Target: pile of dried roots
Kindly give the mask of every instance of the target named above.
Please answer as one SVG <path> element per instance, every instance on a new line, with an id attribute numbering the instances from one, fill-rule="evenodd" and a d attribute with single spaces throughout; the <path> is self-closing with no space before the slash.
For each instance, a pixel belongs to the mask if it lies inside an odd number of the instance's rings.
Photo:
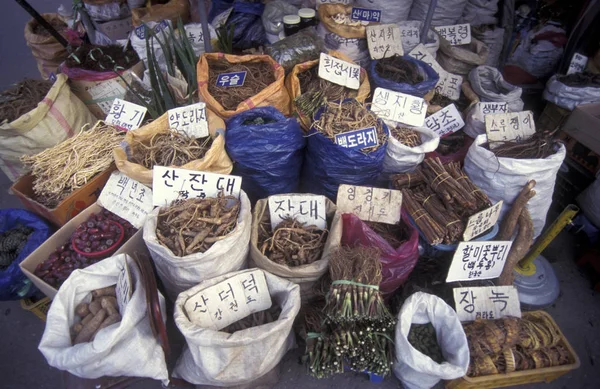
<path id="1" fill-rule="evenodd" d="M 395 249 L 401 246 L 408 238 L 406 229 L 400 224 L 391 224 L 375 222 L 368 222 L 367 220 L 366 224 L 376 233 L 380 236 L 387 242 Z"/>
<path id="2" fill-rule="evenodd" d="M 131 146 L 132 151 L 131 162 L 137 163 L 149 169 L 156 165 L 161 166 L 181 166 L 193 161 L 203 158 L 212 145 L 212 138 L 208 136 L 204 138 L 193 138 L 184 133 L 173 130 L 162 131 L 155 134 L 150 138 L 149 142 L 134 140 Z"/>
<path id="3" fill-rule="evenodd" d="M 198 253 L 204 253 L 215 243 L 225 238 L 237 228 L 238 215 L 240 211 L 240 201 L 232 196 L 220 196 L 216 198 L 196 198 L 175 201 L 171 206 L 162 208 L 158 215 L 156 235 L 160 243 L 171 250 L 176 256 L 180 257 Z"/>
<path id="4" fill-rule="evenodd" d="M 419 133 L 413 129 L 398 124 L 396 127 L 390 128 L 390 132 L 393 137 L 401 143 L 406 146 L 413 148 L 421 145 L 422 143 L 421 138 Z"/>
<path id="5" fill-rule="evenodd" d="M 11 122 L 28 112 L 34 109 L 44 98 L 52 87 L 52 83 L 48 81 L 30 79 L 26 79 L 14 85 L 0 94 L 0 125 Z"/>
<path id="6" fill-rule="evenodd" d="M 489 149 L 498 157 L 502 157 L 520 159 L 537 159 L 546 158 L 556 153 L 554 135 L 556 131 L 544 131 L 542 132 L 537 132 L 527 139 L 519 141 L 494 142 L 496 147 Z"/>
<path id="7" fill-rule="evenodd" d="M 232 333 L 274 322 L 274 321 L 278 320 L 281 310 L 279 306 L 273 304 L 271 308 L 263 311 L 256 312 L 238 321 L 231 324 L 225 328 L 219 331 L 232 334 Z"/>
<path id="8" fill-rule="evenodd" d="M 424 78 L 420 71 L 419 67 L 414 63 L 402 58 L 401 56 L 395 55 L 394 56 L 378 60 L 375 66 L 376 73 L 381 77 L 396 83 L 401 83 L 413 85 L 422 82 Z"/>
<path id="9" fill-rule="evenodd" d="M 465 142 L 465 136 L 463 131 L 458 131 L 452 134 L 447 135 L 441 138 L 436 152 L 444 156 L 452 154 L 458 151 L 464 146 Z"/>

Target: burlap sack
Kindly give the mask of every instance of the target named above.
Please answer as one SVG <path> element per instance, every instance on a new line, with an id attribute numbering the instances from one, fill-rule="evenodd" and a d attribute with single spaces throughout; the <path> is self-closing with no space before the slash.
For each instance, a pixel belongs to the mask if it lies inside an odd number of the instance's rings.
<path id="1" fill-rule="evenodd" d="M 190 7 L 189 0 L 172 0 L 165 4 L 149 5 L 145 7 L 131 9 L 132 15 L 132 22 L 135 28 L 143 24 L 141 23 L 157 22 L 168 19 L 176 25 L 180 16 L 184 25 L 188 23 L 190 18 Z"/>
<path id="2" fill-rule="evenodd" d="M 333 16 L 340 14 L 346 14 L 349 19 L 352 12 L 352 5 L 336 4 L 321 4 L 318 9 L 319 20 L 329 31 L 345 38 L 359 38 L 366 39 L 366 27 L 362 24 L 354 26 L 336 23 L 333 19 Z"/>
<path id="3" fill-rule="evenodd" d="M 471 43 L 463 45 L 453 46 L 446 40 L 440 36 L 440 48 L 437 55 L 437 61 L 444 70 L 454 74 L 465 76 L 474 68 L 485 63 L 488 56 L 488 47 L 482 42 L 473 37 Z"/>
<path id="4" fill-rule="evenodd" d="M 31 19 L 25 26 L 24 34 L 27 45 L 31 48 L 32 54 L 36 60 L 38 69 L 43 79 L 49 79 L 50 73 L 57 73 L 58 66 L 67 58 L 68 54 L 67 50 L 51 35 L 48 36 L 38 35 L 33 32 L 38 23 L 35 19 Z M 46 13 L 41 15 L 50 23 L 56 20 L 61 20 L 57 13 Z"/>
<path id="5" fill-rule="evenodd" d="M 260 199 L 254 207 L 250 242 L 250 268 L 257 267 L 283 278 L 300 285 L 301 298 L 304 304 L 315 295 L 312 290 L 314 284 L 328 269 L 330 255 L 340 244 L 342 233 L 342 221 L 335 204 L 330 200 L 326 198 L 326 214 L 329 233 L 325 245 L 321 259 L 316 261 L 311 264 L 292 267 L 275 263 L 262 254 L 258 246 L 258 237 L 260 224 L 270 220 L 270 215 L 268 199 Z M 306 196 L 301 194 L 288 194 L 294 196 Z"/>
<path id="6" fill-rule="evenodd" d="M 84 104 L 71 92 L 65 75 L 59 74 L 51 89 L 37 107 L 13 121 L 0 126 L 0 167 L 11 181 L 16 181 L 25 171 L 19 158 L 23 155 L 35 155 L 50 147 L 54 146 L 77 133 L 87 124 L 93 125 L 97 120 Z"/>
<path id="7" fill-rule="evenodd" d="M 169 129 L 167 112 L 160 117 L 152 122 L 138 129 L 128 132 L 125 137 L 125 145 L 114 149 L 113 153 L 116 165 L 121 172 L 145 185 L 152 187 L 152 169 L 148 169 L 141 165 L 128 160 L 127 153 L 131 151 L 127 150 L 134 141 L 147 141 L 155 134 Z M 225 126 L 224 122 L 215 114 L 207 109 L 208 125 L 210 134 L 213 138 L 213 142 L 210 148 L 202 159 L 192 161 L 179 167 L 183 169 L 204 171 L 222 174 L 228 174 L 231 172 L 233 165 L 225 150 L 225 138 L 222 132 L 216 130 L 223 130 Z"/>
<path id="8" fill-rule="evenodd" d="M 285 73 L 283 68 L 271 57 L 267 55 L 249 55 L 239 56 L 220 53 L 206 53 L 201 56 L 197 66 L 197 74 L 199 94 L 201 100 L 205 101 L 208 107 L 221 117 L 225 119 L 229 118 L 239 113 L 255 107 L 266 106 L 272 106 L 276 108 L 286 116 L 290 114 L 290 98 L 284 84 L 285 78 Z M 265 62 L 271 65 L 274 69 L 275 81 L 257 94 L 239 104 L 235 110 L 227 110 L 208 92 L 209 72 L 208 60 L 219 60 L 224 59 L 233 64 L 238 63 L 248 63 Z"/>
<path id="9" fill-rule="evenodd" d="M 300 114 L 296 109 L 294 101 L 296 98 L 302 94 L 298 77 L 298 74 L 308 70 L 319 65 L 319 59 L 316 60 L 308 61 L 294 66 L 290 74 L 286 77 L 285 84 L 290 97 L 290 112 L 298 117 L 302 127 L 305 131 L 309 130 L 313 120 L 305 115 Z M 348 97 L 353 97 L 360 102 L 363 103 L 370 94 L 371 88 L 366 70 L 361 67 L 360 82 L 359 89 L 354 93 L 350 93 Z M 335 51 L 330 51 L 328 54 L 347 62 L 354 63 L 352 60 L 342 53 Z"/>

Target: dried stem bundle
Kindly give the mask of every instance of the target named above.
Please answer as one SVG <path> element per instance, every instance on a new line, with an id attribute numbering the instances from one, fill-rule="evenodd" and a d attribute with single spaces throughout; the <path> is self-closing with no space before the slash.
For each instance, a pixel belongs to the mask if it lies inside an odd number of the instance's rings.
<path id="1" fill-rule="evenodd" d="M 52 87 L 52 83 L 48 81 L 30 79 L 26 79 L 14 85 L 0 94 L 0 123 L 2 124 L 14 121 L 21 116 L 35 108 L 47 94 Z"/>
<path id="2" fill-rule="evenodd" d="M 555 131 L 549 131 L 537 132 L 527 139 L 519 142 L 514 141 L 500 142 L 495 142 L 496 146 L 490 150 L 498 157 L 502 157 L 520 159 L 537 159 L 546 158 L 556 153 L 554 138 Z"/>
<path id="3" fill-rule="evenodd" d="M 155 165 L 164 166 L 182 166 L 192 161 L 203 158 L 212 145 L 212 138 L 208 136 L 204 138 L 193 138 L 184 133 L 173 130 L 168 130 L 163 132 L 159 132 L 153 135 L 148 143 L 135 140 L 131 146 L 132 150 L 131 161 L 139 164 L 151 170 Z"/>

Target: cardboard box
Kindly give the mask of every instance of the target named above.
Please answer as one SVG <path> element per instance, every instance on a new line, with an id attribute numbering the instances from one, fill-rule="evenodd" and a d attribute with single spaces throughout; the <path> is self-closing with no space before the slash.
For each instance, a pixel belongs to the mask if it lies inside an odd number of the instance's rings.
<path id="1" fill-rule="evenodd" d="M 116 168 L 113 164 L 109 169 L 97 175 L 85 185 L 74 192 L 61 202 L 54 209 L 50 209 L 34 200 L 35 196 L 33 189 L 34 176 L 30 174 L 25 175 L 15 182 L 11 188 L 12 192 L 17 196 L 25 207 L 31 211 L 45 218 L 58 227 L 62 226 L 86 208 L 95 203 L 100 194 L 102 189 L 110 177 L 111 174 Z"/>
<path id="2" fill-rule="evenodd" d="M 562 130 L 569 137 L 561 136 L 565 141 L 569 155 L 572 158 L 594 174 L 600 170 L 600 103 L 581 105 L 577 106 L 563 125 Z"/>
<path id="3" fill-rule="evenodd" d="M 104 34 L 110 39 L 114 41 L 122 39 L 127 39 L 130 33 L 133 29 L 133 26 L 131 16 L 125 18 L 102 23 L 96 22 L 95 23 L 97 30 Z"/>
<path id="4" fill-rule="evenodd" d="M 44 262 L 55 249 L 69 241 L 72 234 L 81 223 L 85 222 L 92 213 L 98 213 L 104 209 L 96 203 L 89 207 L 72 219 L 49 238 L 25 259 L 20 263 L 20 267 L 23 273 L 49 298 L 53 299 L 57 292 L 57 290 L 33 274 L 39 263 Z M 125 253 L 131 254 L 138 253 L 149 255 L 143 239 L 143 232 L 140 228 L 136 233 L 117 250 L 114 255 Z"/>

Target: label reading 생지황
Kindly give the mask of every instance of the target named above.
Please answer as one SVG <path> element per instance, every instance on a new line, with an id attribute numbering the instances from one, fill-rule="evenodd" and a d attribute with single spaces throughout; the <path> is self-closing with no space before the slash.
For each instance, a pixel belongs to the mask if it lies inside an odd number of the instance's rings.
<path id="1" fill-rule="evenodd" d="M 479 280 L 495 278 L 500 275 L 504 267 L 506 258 L 510 250 L 512 241 L 474 241 L 472 242 L 460 242 L 454 254 L 448 274 L 446 282 Z"/>
<path id="2" fill-rule="evenodd" d="M 271 298 L 265 276 L 262 270 L 255 269 L 246 271 L 203 290 L 188 299 L 184 304 L 184 308 L 190 321 L 199 327 L 212 329 L 217 331 L 256 312 L 262 311 L 270 308 L 272 304 Z"/>
<path id="3" fill-rule="evenodd" d="M 223 73 L 219 74 L 217 78 L 216 85 L 222 87 L 236 87 L 243 86 L 248 71 L 240 71 L 242 72 L 237 72 Z"/>
<path id="4" fill-rule="evenodd" d="M 516 287 L 512 286 L 461 287 L 453 289 L 454 298 L 457 314 L 460 321 L 471 321 L 480 319 L 485 320 L 490 320 L 499 319 L 505 317 L 521 317 L 521 312 L 518 294 Z"/>
<path id="5" fill-rule="evenodd" d="M 226 196 L 230 195 L 239 198 L 241 187 L 242 177 L 236 176 L 183 169 L 159 166 L 154 166 L 153 171 L 153 206 L 160 206 L 169 205 L 172 201 L 180 199 L 216 197 L 221 193 Z"/>
<path id="6" fill-rule="evenodd" d="M 128 260 L 130 259 L 126 256 L 122 264 L 118 265 L 119 269 L 119 273 L 116 286 L 115 287 L 116 297 L 119 308 L 119 312 L 123 315 L 125 311 L 125 308 L 130 300 L 133 293 L 133 283 L 129 269 Z"/>
<path id="7" fill-rule="evenodd" d="M 499 202 L 488 208 L 469 217 L 463 236 L 463 241 L 469 241 L 487 231 L 495 225 L 499 217 L 503 202 L 501 199 Z"/>
<path id="8" fill-rule="evenodd" d="M 351 89 L 358 90 L 360 85 L 360 66 L 352 64 L 346 61 L 341 60 L 327 54 L 321 52 L 319 61 L 318 76 L 321 78 L 329 81 L 338 85 L 345 86 Z"/>
<path id="9" fill-rule="evenodd" d="M 126 92 L 125 88 L 115 79 L 109 79 L 111 80 L 100 81 L 95 85 L 91 86 L 87 91 L 91 97 L 93 103 L 97 104 L 106 115 L 110 112 L 113 103 L 116 98 L 122 99 L 125 96 Z"/>
<path id="10" fill-rule="evenodd" d="M 404 53 L 400 36 L 400 28 L 395 24 L 386 24 L 382 25 L 374 25 L 366 27 L 366 34 L 369 51 L 371 59 L 379 59 L 391 57 L 395 55 L 403 55 Z"/>
<path id="11" fill-rule="evenodd" d="M 99 205 L 131 223 L 136 228 L 142 228 L 147 216 L 154 208 L 152 201 L 153 196 L 152 190 L 139 182 L 130 178 L 119 171 L 114 171 L 103 189 L 98 200 Z"/>
<path id="12" fill-rule="evenodd" d="M 461 90 L 461 86 L 463 82 L 463 78 L 464 77 L 447 72 L 442 73 L 444 74 L 440 74 L 440 78 L 435 88 L 436 93 L 447 97 L 455 101 L 460 98 Z"/>
<path id="13" fill-rule="evenodd" d="M 454 103 L 425 118 L 425 126 L 436 133 L 441 137 L 455 132 L 462 128 L 465 124 Z"/>
<path id="14" fill-rule="evenodd" d="M 504 113 L 508 113 L 508 107 L 506 102 L 478 102 L 477 107 L 476 116 L 479 121 L 484 122 L 485 120 L 485 116 L 491 114 Z"/>
<path id="15" fill-rule="evenodd" d="M 567 71 L 567 75 L 569 75 L 575 73 L 580 73 L 584 71 L 587 65 L 588 59 L 588 57 L 578 53 L 575 53 L 573 57 L 572 58 L 571 62 Z"/>
<path id="16" fill-rule="evenodd" d="M 399 26 L 400 34 L 401 39 L 404 52 L 408 52 L 415 48 L 419 44 L 420 40 L 420 32 L 418 28 L 413 26 Z"/>
<path id="17" fill-rule="evenodd" d="M 434 28 L 438 34 L 449 42 L 452 46 L 458 45 L 462 45 L 471 43 L 471 28 L 470 24 L 456 24 L 458 25 L 439 26 Z"/>
<path id="18" fill-rule="evenodd" d="M 361 8 L 357 7 L 353 7 L 351 14 L 351 19 L 354 20 L 369 22 L 381 22 L 381 10 Z"/>
<path id="19" fill-rule="evenodd" d="M 184 133 L 193 138 L 203 138 L 209 135 L 208 125 L 206 115 L 205 103 L 202 102 L 168 110 L 167 114 L 168 114 L 169 127 Z"/>
<path id="20" fill-rule="evenodd" d="M 533 135 L 536 131 L 532 113 L 531 111 L 524 111 L 520 112 L 512 112 L 504 114 L 489 114 L 485 116 L 485 127 L 490 148 L 496 147 L 499 142 L 514 141 L 519 142 L 527 139 Z"/>
<path id="21" fill-rule="evenodd" d="M 361 129 L 338 134 L 335 135 L 335 142 L 338 146 L 346 148 L 357 149 L 361 149 L 365 148 L 378 146 L 379 142 L 375 126 Z"/>
<path id="22" fill-rule="evenodd" d="M 105 120 L 106 123 L 122 129 L 128 131 L 134 130 L 138 128 L 142 122 L 147 110 L 145 107 L 117 98 L 116 98 L 113 103 L 109 112 Z"/>
<path id="23" fill-rule="evenodd" d="M 390 120 L 421 128 L 424 124 L 427 107 L 426 102 L 421 98 L 377 87 L 375 90 L 374 97 L 372 102 L 371 109 L 376 115 L 385 120 Z"/>
<path id="24" fill-rule="evenodd" d="M 327 229 L 326 204 L 325 196 L 305 194 L 307 195 L 273 195 L 268 198 L 271 226 L 273 231 L 285 218 L 292 218 L 299 222 L 308 226 L 313 225 L 320 229 Z"/>
<path id="25" fill-rule="evenodd" d="M 343 184 L 339 186 L 336 203 L 338 210 L 342 213 L 353 213 L 362 220 L 390 224 L 397 224 L 400 220 L 401 216 L 402 194 L 400 190 L 393 190 Z"/>

